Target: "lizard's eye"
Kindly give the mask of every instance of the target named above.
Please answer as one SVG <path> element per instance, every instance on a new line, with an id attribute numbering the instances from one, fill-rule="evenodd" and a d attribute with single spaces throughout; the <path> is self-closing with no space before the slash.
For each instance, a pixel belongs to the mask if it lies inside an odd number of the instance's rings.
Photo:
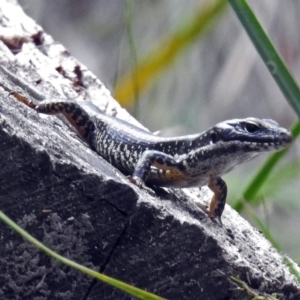
<path id="1" fill-rule="evenodd" d="M 214 144 L 217 143 L 218 139 L 217 138 L 217 134 L 214 132 L 212 132 L 210 136 L 210 144 Z"/>
<path id="2" fill-rule="evenodd" d="M 259 126 L 257 124 L 253 123 L 248 123 L 248 122 L 244 124 L 244 128 L 246 132 L 247 131 L 249 133 L 254 133 L 258 131 L 259 130 Z"/>

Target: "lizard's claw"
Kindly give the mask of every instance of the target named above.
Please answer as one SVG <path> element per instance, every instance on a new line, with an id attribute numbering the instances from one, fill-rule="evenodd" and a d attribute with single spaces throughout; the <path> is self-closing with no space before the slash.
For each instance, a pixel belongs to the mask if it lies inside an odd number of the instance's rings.
<path id="1" fill-rule="evenodd" d="M 155 192 L 151 189 L 147 187 L 143 181 L 143 180 L 138 177 L 134 176 L 127 176 L 127 178 L 130 182 L 134 184 L 140 188 L 141 188 L 147 191 L 150 195 L 155 196 Z"/>
<path id="2" fill-rule="evenodd" d="M 200 203 L 195 204 L 203 211 L 206 213 L 213 223 L 219 224 L 222 228 L 223 224 L 221 220 L 221 216 L 216 216 L 216 215 L 211 213 L 208 209 L 208 206 Z"/>

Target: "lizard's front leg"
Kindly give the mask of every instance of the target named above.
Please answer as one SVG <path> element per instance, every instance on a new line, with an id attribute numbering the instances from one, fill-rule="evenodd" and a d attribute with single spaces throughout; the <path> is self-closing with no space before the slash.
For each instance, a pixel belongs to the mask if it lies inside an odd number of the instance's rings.
<path id="1" fill-rule="evenodd" d="M 221 226 L 222 225 L 221 216 L 223 212 L 226 203 L 227 191 L 227 186 L 225 182 L 222 178 L 218 177 L 211 177 L 209 181 L 208 186 L 210 189 L 214 194 L 211 200 L 208 210 L 206 206 L 205 206 L 201 204 L 198 204 L 199 207 L 207 213 L 209 218 L 214 222 L 216 222 L 216 218 L 219 222 Z"/>
<path id="2" fill-rule="evenodd" d="M 129 178 L 130 181 L 140 187 L 144 187 L 146 181 L 151 171 L 151 166 L 157 167 L 158 169 L 165 170 L 170 170 L 178 167 L 178 162 L 171 156 L 162 152 L 154 150 L 145 150 L 139 159 L 135 167 L 133 174 Z M 162 173 L 162 177 L 167 175 L 166 173 Z"/>

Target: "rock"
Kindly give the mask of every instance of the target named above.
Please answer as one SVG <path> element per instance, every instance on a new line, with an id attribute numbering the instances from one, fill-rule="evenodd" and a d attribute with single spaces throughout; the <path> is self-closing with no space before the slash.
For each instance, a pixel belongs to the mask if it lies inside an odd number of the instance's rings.
<path id="1" fill-rule="evenodd" d="M 256 293 L 260 295 L 276 293 L 284 299 L 300 299 L 300 286 L 284 263 L 282 258 L 264 237 L 228 206 L 224 210 L 223 228 L 211 222 L 195 204 L 195 200 L 202 202 L 206 200 L 206 190 L 199 195 L 199 190 L 171 190 L 155 188 L 155 197 L 129 183 L 126 177 L 90 149 L 60 117 L 40 115 L 0 89 L 0 200 L 1 210 L 32 235 L 56 252 L 88 267 L 168 299 L 247 299 Z M 22 12 L 19 6 L 11 1 L 3 0 L 0 10 L 6 21 L 0 28 L 0 44 L 1 62 L 21 78 L 33 85 L 47 97 L 64 98 L 68 97 L 77 100 L 92 99 L 93 103 L 109 114 L 139 124 L 114 101 L 105 87 L 94 75 L 72 57 L 62 45 L 53 42 L 52 38 Z M 127 294 L 69 268 L 50 258 L 27 242 L 5 225 L 0 223 L 1 244 L 0 249 L 0 299 L 132 299 Z M 15 90 L 19 89 L 10 78 L 0 73 L 0 80 Z M 231 277 L 239 278 L 249 286 L 249 290 L 239 288 Z"/>

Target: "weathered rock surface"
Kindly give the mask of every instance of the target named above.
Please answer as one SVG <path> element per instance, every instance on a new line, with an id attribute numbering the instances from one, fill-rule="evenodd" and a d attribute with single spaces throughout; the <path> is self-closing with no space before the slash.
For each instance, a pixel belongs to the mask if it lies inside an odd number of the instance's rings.
<path id="1" fill-rule="evenodd" d="M 230 276 L 239 277 L 260 295 L 276 293 L 283 299 L 300 299 L 300 287 L 283 262 L 282 258 L 263 236 L 227 206 L 225 210 L 222 228 L 211 222 L 195 205 L 194 200 L 205 201 L 194 190 L 190 191 L 155 189 L 156 197 L 151 196 L 129 183 L 121 173 L 88 148 L 62 120 L 56 117 L 40 115 L 18 102 L 0 88 L 0 209 L 36 238 L 55 251 L 79 263 L 169 299 L 205 299 L 209 300 L 250 299 L 249 295 L 232 282 Z M 0 42 L 1 64 L 5 64 L 19 76 L 52 97 L 90 99 L 109 114 L 135 122 L 112 98 L 100 81 L 49 36 L 22 12 L 14 1 L 3 0 L 0 9 Z M 60 264 L 33 247 L 5 225 L 0 222 L 0 299 L 132 299 L 128 295 Z M 0 80 L 17 89 L 8 78 L 0 73 Z"/>

